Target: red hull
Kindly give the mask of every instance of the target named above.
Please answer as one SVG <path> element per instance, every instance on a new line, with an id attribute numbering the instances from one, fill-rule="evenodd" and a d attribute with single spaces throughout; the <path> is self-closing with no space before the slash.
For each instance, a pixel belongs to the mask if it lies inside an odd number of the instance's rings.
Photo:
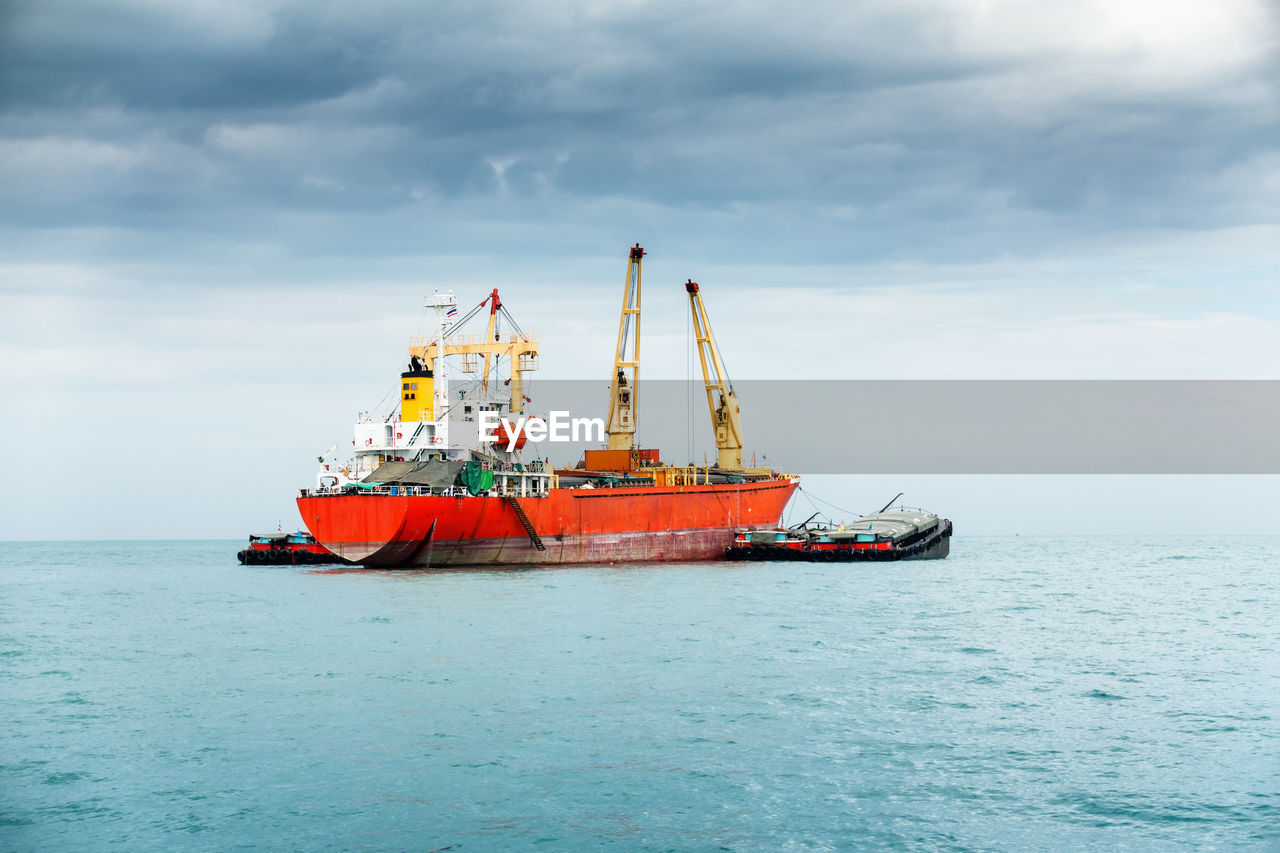
<path id="1" fill-rule="evenodd" d="M 754 483 L 596 489 L 556 489 L 544 498 L 521 498 L 520 504 L 546 549 L 536 549 L 510 505 L 500 497 L 401 496 L 368 494 L 298 497 L 298 506 L 304 522 L 317 541 L 342 558 L 372 566 L 455 566 L 545 564 L 621 561 L 672 561 L 722 558 L 737 529 L 776 527 L 797 483 L 786 479 Z"/>

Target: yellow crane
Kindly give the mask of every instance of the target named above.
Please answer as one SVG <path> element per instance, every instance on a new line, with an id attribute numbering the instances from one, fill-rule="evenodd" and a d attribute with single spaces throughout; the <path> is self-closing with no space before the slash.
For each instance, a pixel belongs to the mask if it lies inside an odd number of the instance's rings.
<path id="1" fill-rule="evenodd" d="M 725 371 L 710 326 L 698 284 L 690 279 L 685 285 L 689 295 L 695 339 L 703 375 L 706 394 L 714 429 L 718 454 L 717 464 L 720 469 L 742 469 L 742 446 L 740 410 L 737 397 Z"/>
<path id="2" fill-rule="evenodd" d="M 610 450 L 633 450 L 636 427 L 641 297 L 641 263 L 645 252 L 638 242 L 630 251 L 626 282 L 624 290 L 606 431 Z"/>

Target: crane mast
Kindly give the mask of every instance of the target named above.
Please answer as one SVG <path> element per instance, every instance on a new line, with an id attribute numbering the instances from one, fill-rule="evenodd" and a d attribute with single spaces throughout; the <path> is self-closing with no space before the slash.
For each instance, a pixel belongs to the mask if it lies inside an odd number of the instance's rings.
<path id="1" fill-rule="evenodd" d="M 624 290 L 606 430 L 609 450 L 633 450 L 637 417 L 637 387 L 639 356 L 639 334 L 641 303 L 641 263 L 645 253 L 638 243 L 630 249 L 626 283 Z"/>
<path id="2" fill-rule="evenodd" d="M 496 323 L 498 312 L 502 305 L 497 288 L 493 288 L 490 295 L 481 303 L 481 307 L 488 303 L 490 308 L 490 314 L 484 341 L 486 343 L 492 341 L 497 342 L 499 337 L 496 333 Z M 487 349 L 484 354 L 484 364 L 482 386 L 483 392 L 487 394 L 488 390 L 492 352 Z M 515 400 L 513 399 L 512 413 L 516 411 Z"/>
<path id="3" fill-rule="evenodd" d="M 715 433 L 718 466 L 722 469 L 742 469 L 742 443 L 738 400 L 725 371 L 711 330 L 698 284 L 690 279 L 686 284 L 691 306 L 694 335 L 703 375 L 708 404 Z"/>

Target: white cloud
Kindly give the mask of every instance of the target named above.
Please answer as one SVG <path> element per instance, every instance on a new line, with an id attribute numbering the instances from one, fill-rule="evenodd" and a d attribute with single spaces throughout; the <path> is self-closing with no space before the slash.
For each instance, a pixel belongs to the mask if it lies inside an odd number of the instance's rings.
<path id="1" fill-rule="evenodd" d="M 371 155 L 393 143 L 402 136 L 404 130 L 388 125 L 369 125 L 333 126 L 303 121 L 288 123 L 217 124 L 206 130 L 205 139 L 211 147 L 250 159 L 263 159 L 307 157 Z"/>
<path id="2" fill-rule="evenodd" d="M 506 192 L 508 189 L 505 176 L 510 167 L 519 162 L 519 158 L 513 157 L 490 157 L 485 159 L 492 170 L 497 185 L 500 191 Z"/>
<path id="3" fill-rule="evenodd" d="M 73 173 L 102 171 L 119 172 L 134 168 L 144 160 L 143 153 L 134 147 L 87 139 L 60 137 L 42 137 L 27 139 L 0 139 L 0 168 L 14 176 L 24 176 L 32 172 L 64 176 Z"/>

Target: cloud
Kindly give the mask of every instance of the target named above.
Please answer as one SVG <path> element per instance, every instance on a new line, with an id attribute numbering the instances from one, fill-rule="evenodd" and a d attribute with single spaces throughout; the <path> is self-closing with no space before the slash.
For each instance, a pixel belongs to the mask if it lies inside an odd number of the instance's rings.
<path id="1" fill-rule="evenodd" d="M 160 177 L 150 184 L 147 206 L 128 210 L 148 228 L 185 224 L 174 208 L 231 203 L 258 211 L 332 210 L 332 203 L 397 207 L 429 195 L 434 203 L 536 198 L 553 213 L 585 198 L 630 197 L 718 211 L 777 203 L 861 212 L 850 221 L 876 232 L 881 252 L 900 252 L 919 223 L 947 222 L 974 251 L 995 251 L 1018 216 L 1047 216 L 1068 233 L 1120 227 L 1217 227 L 1257 221 L 1268 215 L 1259 183 L 1216 177 L 1261 171 L 1274 149 L 1276 23 L 1263 5 L 1241 1 L 1219 4 L 1092 4 L 1055 11 L 1008 3 L 818 5 L 779 15 L 772 5 L 718 6 L 557 4 L 536 10 L 494 2 L 462 7 L 303 5 L 200 7 L 181 13 L 143 3 L 51 11 L 40 5 L 19 6 L 7 30 L 11 108 L 0 123 L 6 143 L 134 149 Z M 122 189 L 107 176 L 82 182 L 82 199 L 59 196 L 63 209 L 82 207 L 79 219 L 105 221 Z M 0 214 L 13 223 L 56 168 L 40 164 Z M 104 25 L 87 45 L 83 15 Z"/>

